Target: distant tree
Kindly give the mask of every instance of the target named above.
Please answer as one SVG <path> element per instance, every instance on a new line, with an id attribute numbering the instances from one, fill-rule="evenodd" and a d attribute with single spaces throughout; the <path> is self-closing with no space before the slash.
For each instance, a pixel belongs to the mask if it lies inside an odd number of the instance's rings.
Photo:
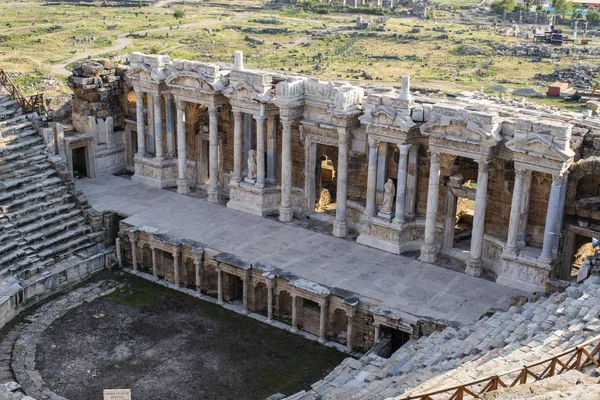
<path id="1" fill-rule="evenodd" d="M 542 4 L 538 4 L 536 7 L 536 12 L 543 12 L 544 8 Z"/>
<path id="2" fill-rule="evenodd" d="M 143 4 L 143 1 L 142 0 L 138 0 L 138 7 L 141 8 L 142 8 Z"/>
<path id="3" fill-rule="evenodd" d="M 173 17 L 177 20 L 182 20 L 185 16 L 185 11 L 181 10 L 175 10 L 173 13 Z"/>
<path id="4" fill-rule="evenodd" d="M 516 5 L 516 0 L 497 0 L 492 3 L 491 7 L 493 12 L 498 14 L 502 14 L 505 12 L 503 11 L 511 12 L 515 9 Z"/>
<path id="5" fill-rule="evenodd" d="M 569 0 L 553 0 L 552 2 L 552 6 L 556 13 L 560 14 L 563 19 L 567 14 L 567 13 L 573 10 L 573 3 Z"/>
<path id="6" fill-rule="evenodd" d="M 596 25 L 600 24 L 600 14 L 597 10 L 597 9 L 593 7 L 589 7 L 588 10 L 587 16 L 587 20 L 590 25 Z"/>

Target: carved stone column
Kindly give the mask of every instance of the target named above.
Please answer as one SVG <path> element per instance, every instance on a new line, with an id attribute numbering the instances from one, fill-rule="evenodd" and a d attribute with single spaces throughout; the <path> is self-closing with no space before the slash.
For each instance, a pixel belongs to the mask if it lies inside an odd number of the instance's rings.
<path id="1" fill-rule="evenodd" d="M 520 215 L 518 233 L 517 246 L 520 248 L 524 248 L 526 245 L 527 230 L 529 213 L 530 200 L 531 196 L 532 178 L 532 171 L 528 170 L 525 175 L 524 179 L 520 211 Z"/>
<path id="2" fill-rule="evenodd" d="M 248 307 L 248 285 L 250 277 L 249 276 L 249 270 L 246 270 L 243 277 L 242 276 L 243 292 L 242 297 L 243 305 L 242 314 L 246 315 L 249 314 Z"/>
<path id="3" fill-rule="evenodd" d="M 320 305 L 319 303 L 320 309 L 320 313 L 319 336 L 319 340 L 318 338 L 319 343 L 325 343 L 326 339 L 326 333 L 325 335 L 326 330 L 328 311 L 328 302 L 326 298 Z"/>
<path id="4" fill-rule="evenodd" d="M 354 312 L 355 314 L 354 308 L 347 313 L 347 329 L 346 350 L 350 353 L 353 349 L 353 343 L 352 339 L 353 335 L 353 326 Z"/>
<path id="5" fill-rule="evenodd" d="M 195 276 L 196 292 L 200 295 L 202 295 L 201 290 L 201 274 L 202 260 L 202 256 L 198 255 L 194 255 L 195 272 Z"/>
<path id="6" fill-rule="evenodd" d="M 564 177 L 563 174 L 553 174 L 553 178 L 547 210 L 543 246 L 541 255 L 538 259 L 542 262 L 547 263 L 551 262 L 553 258 L 553 253 L 552 251 L 555 239 L 555 237 L 560 232 L 556 232 L 559 221 L 557 221 L 557 216 L 559 216 L 560 212 L 561 189 Z"/>
<path id="7" fill-rule="evenodd" d="M 274 281 L 270 278 L 267 283 L 268 297 L 268 303 L 267 308 L 268 306 L 268 312 L 267 323 L 272 323 L 273 321 L 273 307 L 274 297 L 273 293 L 274 289 Z"/>
<path id="8" fill-rule="evenodd" d="M 172 254 L 173 255 L 174 265 L 174 285 L 177 287 L 181 286 L 180 285 L 180 279 L 179 266 L 180 262 L 179 261 L 180 255 L 180 251 L 179 247 L 175 247 L 175 248 Z"/>
<path id="9" fill-rule="evenodd" d="M 411 144 L 398 144 L 399 152 L 399 156 L 398 173 L 397 184 L 396 205 L 394 221 L 396 223 L 401 224 L 405 222 L 405 207 L 407 175 L 408 154 Z"/>
<path id="10" fill-rule="evenodd" d="M 151 248 L 152 262 L 152 270 L 154 279 L 158 279 L 157 262 L 157 258 L 156 249 L 153 245 Z"/>
<path id="11" fill-rule="evenodd" d="M 212 203 L 219 203 L 218 169 L 218 130 L 217 107 L 212 106 L 208 107 L 209 117 L 209 169 L 210 179 L 208 191 L 208 201 Z"/>
<path id="12" fill-rule="evenodd" d="M 338 134 L 339 138 L 338 143 L 338 161 L 337 180 L 336 209 L 336 216 L 333 225 L 333 235 L 337 237 L 345 237 L 347 233 L 346 205 L 347 199 L 348 162 L 349 138 L 350 132 L 345 128 L 338 128 Z"/>
<path id="13" fill-rule="evenodd" d="M 297 325 L 297 298 L 296 294 L 292 294 L 292 327 L 291 332 L 295 334 L 298 330 Z"/>
<path id="14" fill-rule="evenodd" d="M 485 229 L 485 218 L 487 203 L 487 192 L 489 169 L 489 161 L 478 161 L 478 172 L 477 185 L 475 197 L 475 209 L 474 213 L 470 252 L 467 262 L 465 273 L 472 276 L 481 276 L 482 270 L 482 262 L 483 240 Z"/>
<path id="15" fill-rule="evenodd" d="M 218 289 L 218 299 L 217 304 L 222 305 L 224 304 L 223 297 L 223 273 L 220 267 L 218 266 L 217 267 Z"/>
<path id="16" fill-rule="evenodd" d="M 262 189 L 265 185 L 265 139 L 264 130 L 266 117 L 259 115 L 254 115 L 254 119 L 256 120 L 256 149 L 257 155 L 256 159 L 257 163 L 257 169 L 256 186 Z"/>
<path id="17" fill-rule="evenodd" d="M 233 112 L 234 118 L 234 161 L 233 180 L 238 183 L 242 181 L 242 165 L 243 159 L 242 136 L 243 121 L 242 118 L 243 114 L 238 111 Z"/>
<path id="18" fill-rule="evenodd" d="M 132 267 L 134 271 L 138 271 L 137 258 L 137 247 L 138 233 L 139 232 L 135 231 L 133 232 L 129 232 L 129 238 L 131 243 L 132 249 Z"/>
<path id="19" fill-rule="evenodd" d="M 379 324 L 375 324 L 374 327 L 374 343 L 375 341 L 376 343 L 380 336 L 380 326 Z"/>
<path id="20" fill-rule="evenodd" d="M 187 159 L 186 142 L 185 119 L 185 111 L 187 103 L 181 100 L 176 100 L 177 120 L 177 143 L 178 165 L 177 193 L 184 194 L 189 193 L 189 186 L 186 177 Z"/>
<path id="21" fill-rule="evenodd" d="M 436 242 L 436 229 L 438 202 L 439 190 L 440 162 L 441 154 L 438 152 L 434 152 L 430 151 L 430 168 L 429 179 L 428 196 L 426 212 L 426 218 L 424 238 L 424 243 L 421 247 L 421 254 L 419 259 L 424 262 L 433 263 L 437 260 Z"/>
<path id="22" fill-rule="evenodd" d="M 457 203 L 458 199 L 450 189 L 448 189 L 446 197 L 444 206 L 445 214 L 443 224 L 443 228 L 442 249 L 448 250 L 453 248 L 454 244 L 456 221 Z"/>
<path id="23" fill-rule="evenodd" d="M 368 142 L 369 144 L 368 172 L 367 185 L 366 201 L 365 214 L 367 216 L 373 216 L 375 213 L 376 189 L 377 183 L 377 167 L 378 159 L 377 150 L 379 142 L 377 140 L 369 138 Z"/>
<path id="24" fill-rule="evenodd" d="M 407 171 L 408 171 L 405 207 L 405 213 L 407 218 L 414 219 L 416 215 L 417 188 L 418 170 L 418 160 L 419 144 L 415 145 L 413 144 L 409 151 Z"/>
<path id="25" fill-rule="evenodd" d="M 521 203 L 523 195 L 524 178 L 525 176 L 526 170 L 521 168 L 515 168 L 515 177 L 512 201 L 510 215 L 507 239 L 505 251 L 509 254 L 516 255 L 518 249 L 517 244 L 521 211 Z"/>
<path id="26" fill-rule="evenodd" d="M 145 154 L 146 152 L 145 136 L 144 105 L 144 99 L 143 101 L 144 92 L 139 89 L 135 89 L 136 99 L 136 109 L 137 131 L 137 154 Z"/>
<path id="27" fill-rule="evenodd" d="M 282 151 L 281 194 L 281 202 L 279 220 L 283 222 L 288 222 L 293 220 L 293 213 L 291 200 L 292 182 L 292 170 L 291 147 L 291 133 L 293 120 L 282 118 L 281 120 L 283 128 L 282 137 Z"/>
<path id="28" fill-rule="evenodd" d="M 155 158 L 160 160 L 163 159 L 163 153 L 162 130 L 162 103 L 160 94 L 153 94 L 154 114 L 154 123 L 155 145 Z"/>
<path id="29" fill-rule="evenodd" d="M 167 94 L 165 97 L 165 110 L 167 145 L 167 150 L 168 156 L 172 158 L 175 154 L 175 139 L 174 130 L 173 99 L 173 95 Z"/>

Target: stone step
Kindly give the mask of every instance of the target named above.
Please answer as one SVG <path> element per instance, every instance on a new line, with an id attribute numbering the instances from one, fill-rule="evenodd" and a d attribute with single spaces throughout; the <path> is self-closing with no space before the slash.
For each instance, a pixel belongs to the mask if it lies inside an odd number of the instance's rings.
<path id="1" fill-rule="evenodd" d="M 34 129 L 22 129 L 13 132 L 13 134 L 0 136 L 0 145 L 6 145 L 10 144 L 15 143 L 22 139 L 37 135 L 38 131 Z"/>
<path id="2" fill-rule="evenodd" d="M 55 169 L 48 168 L 52 165 L 49 163 L 43 163 L 41 164 L 35 164 L 25 169 L 20 170 L 16 172 L 12 172 L 11 175 L 15 175 L 17 174 L 21 177 L 10 179 L 0 176 L 0 191 L 8 191 L 20 186 L 23 187 L 27 185 L 31 185 L 36 182 L 50 177 L 56 173 Z"/>
<path id="3" fill-rule="evenodd" d="M 31 156 L 43 154 L 41 153 L 46 149 L 46 145 L 42 143 L 38 145 L 32 146 L 15 151 L 14 150 L 5 154 L 0 154 L 0 166 L 16 160 L 22 159 L 26 159 Z"/>
<path id="4" fill-rule="evenodd" d="M 13 161 L 9 161 L 5 163 L 0 163 L 0 174 L 4 174 L 8 171 L 19 169 L 25 167 L 30 163 L 38 163 L 47 159 L 47 156 L 43 154 L 35 154 L 27 157 L 22 153 L 16 152 L 12 154 L 16 156 Z"/>
<path id="5" fill-rule="evenodd" d="M 39 136 L 35 137 L 32 137 L 14 144 L 8 145 L 0 148 L 0 155 L 4 155 L 10 152 L 19 150 L 30 147 L 30 146 L 40 144 L 44 140 Z"/>
<path id="6" fill-rule="evenodd" d="M 25 240 L 28 244 L 33 243 L 74 227 L 79 226 L 85 223 L 85 218 L 82 216 L 78 216 L 74 218 L 66 219 L 61 214 L 61 223 L 54 223 L 51 227 L 37 231 L 35 233 L 25 236 Z"/>
<path id="7" fill-rule="evenodd" d="M 65 242 L 75 237 L 80 236 L 87 240 L 87 237 L 83 235 L 85 235 L 91 231 L 91 227 L 86 225 L 84 226 L 80 226 L 72 230 L 51 237 L 41 242 L 33 243 L 28 245 L 31 249 L 38 253 L 42 250 L 53 246 L 57 244 Z M 41 252 L 39 257 L 44 258 L 45 256 Z"/>
<path id="8" fill-rule="evenodd" d="M 39 257 L 43 259 L 66 251 L 73 252 L 77 251 L 89 246 L 90 244 L 94 244 L 100 241 L 103 236 L 102 232 L 97 233 L 93 233 L 78 237 L 68 242 L 60 243 L 55 246 L 49 247 L 42 251 L 38 252 Z M 88 225 L 87 228 L 91 229 Z"/>
<path id="9" fill-rule="evenodd" d="M 19 235 L 25 235 L 30 234 L 33 232 L 37 232 L 49 226 L 60 223 L 62 221 L 68 220 L 72 218 L 77 218 L 81 216 L 81 211 L 77 208 L 69 210 L 68 208 L 64 207 L 64 211 L 56 210 L 53 214 L 59 214 L 52 217 L 46 219 L 42 218 L 35 218 L 34 220 L 35 222 L 16 229 Z M 52 214 L 46 214 L 49 215 L 54 215 Z"/>
<path id="10" fill-rule="evenodd" d="M 33 127 L 33 122 L 26 119 L 26 116 L 21 116 L 7 121 L 3 121 L 0 125 L 0 137 L 5 137 L 9 134 L 13 133 L 20 130 L 24 130 Z"/>
<path id="11" fill-rule="evenodd" d="M 18 258 L 22 257 L 26 255 L 26 251 L 24 249 L 18 248 L 7 254 L 3 254 L 0 258 L 0 266 L 5 266 L 9 263 L 11 263 L 18 259 Z"/>
<path id="12" fill-rule="evenodd" d="M 56 216 L 61 216 L 58 214 L 69 212 L 75 207 L 75 203 L 57 203 L 45 202 L 45 208 L 38 212 L 33 212 L 29 215 L 15 219 L 12 223 L 13 226 L 18 229 L 20 227 L 26 227 L 33 223 L 38 222 L 46 218 L 50 218 Z M 4 227 L 0 223 L 0 228 Z M 32 232 L 30 231 L 25 231 L 25 233 Z M 36 208 L 39 209 L 40 207 Z"/>

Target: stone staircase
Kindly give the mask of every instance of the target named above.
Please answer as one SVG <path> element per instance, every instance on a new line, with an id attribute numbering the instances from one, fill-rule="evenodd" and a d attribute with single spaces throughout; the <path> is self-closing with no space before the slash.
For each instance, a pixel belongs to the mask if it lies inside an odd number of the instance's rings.
<path id="1" fill-rule="evenodd" d="M 506 312 L 498 312 L 489 317 L 484 317 L 470 326 L 450 327 L 426 337 L 409 341 L 388 359 L 369 353 L 357 360 L 348 358 L 326 377 L 312 385 L 312 390 L 298 393 L 287 399 L 374 399 L 401 398 L 455 386 L 522 367 L 560 353 L 586 341 L 600 333 L 600 277 L 593 276 L 581 284 L 568 287 L 564 293 L 557 293 L 520 307 L 512 307 Z M 554 380 L 560 382 L 562 375 L 558 375 Z"/>
<path id="2" fill-rule="evenodd" d="M 16 101 L 6 95 L 0 95 L 0 279 L 10 275 L 26 278 L 41 272 L 77 252 L 98 247 L 104 238 L 103 232 L 93 232 L 92 227 L 87 224 L 80 206 L 75 202 L 67 184 L 59 177 L 52 161 L 45 151 L 46 145 L 37 130 L 32 119 L 35 114 L 23 115 Z"/>

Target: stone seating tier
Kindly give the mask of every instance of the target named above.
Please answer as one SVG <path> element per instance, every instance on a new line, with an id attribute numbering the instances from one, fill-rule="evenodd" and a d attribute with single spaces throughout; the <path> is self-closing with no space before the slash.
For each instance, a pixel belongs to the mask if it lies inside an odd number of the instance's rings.
<path id="1" fill-rule="evenodd" d="M 506 312 L 498 312 L 490 317 L 484 317 L 472 325 L 458 328 L 451 327 L 416 340 L 411 340 L 398 350 L 388 359 L 369 353 L 357 360 L 348 358 L 326 377 L 312 385 L 312 390 L 295 394 L 287 399 L 373 399 L 402 398 L 467 383 L 474 380 L 522 367 L 552 356 L 574 347 L 600 333 L 600 277 L 593 276 L 581 284 L 571 286 L 563 293 L 557 293 L 520 307 L 512 307 Z M 560 381 L 562 376 L 558 376 L 553 380 Z"/>
<path id="2" fill-rule="evenodd" d="M 87 224 L 82 211 L 74 201 L 67 186 L 59 176 L 48 156 L 45 152 L 46 146 L 33 123 L 15 107 L 15 102 L 7 96 L 0 96 L 0 116 L 10 115 L 10 118 L 0 121 L 0 278 L 24 272 L 38 273 L 77 252 L 95 246 L 105 238 L 103 232 L 93 232 L 92 227 Z"/>

